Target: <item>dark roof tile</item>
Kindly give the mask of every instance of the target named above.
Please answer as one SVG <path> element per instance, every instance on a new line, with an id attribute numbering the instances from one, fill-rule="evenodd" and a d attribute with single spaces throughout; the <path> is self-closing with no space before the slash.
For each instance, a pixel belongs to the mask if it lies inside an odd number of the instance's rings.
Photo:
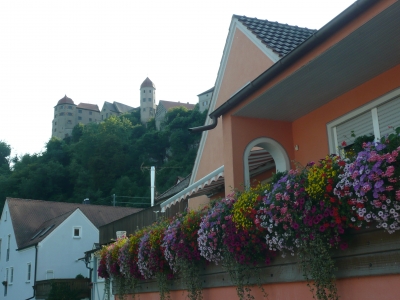
<path id="1" fill-rule="evenodd" d="M 271 22 L 267 20 L 261 20 L 244 16 L 235 15 L 236 18 L 264 43 L 280 56 L 285 56 L 295 48 L 311 36 L 316 30 L 283 24 L 276 22 Z"/>

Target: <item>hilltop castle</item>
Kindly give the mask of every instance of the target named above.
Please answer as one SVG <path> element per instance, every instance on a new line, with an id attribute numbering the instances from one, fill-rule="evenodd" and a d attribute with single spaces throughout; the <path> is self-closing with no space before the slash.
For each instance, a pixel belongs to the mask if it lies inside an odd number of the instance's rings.
<path id="1" fill-rule="evenodd" d="M 168 110 L 173 108 L 182 106 L 190 110 L 194 108 L 194 104 L 176 102 L 170 101 L 160 100 L 158 105 L 156 105 L 156 88 L 153 82 L 147 77 L 140 86 L 140 107 L 135 108 L 128 105 L 117 102 L 112 103 L 105 101 L 100 112 L 98 105 L 86 103 L 79 103 L 77 106 L 72 99 L 66 96 L 59 100 L 54 108 L 54 118 L 52 122 L 52 137 L 56 137 L 62 139 L 71 136 L 73 128 L 78 124 L 87 124 L 93 122 L 100 122 L 113 115 L 117 116 L 131 111 L 135 109 L 140 109 L 141 121 L 144 124 L 152 118 L 155 118 L 157 130 L 160 130 L 163 121 Z M 199 94 L 200 111 L 204 111 L 208 107 L 212 94 L 213 88 L 203 93 Z M 204 96 L 208 97 L 206 101 L 205 100 Z"/>

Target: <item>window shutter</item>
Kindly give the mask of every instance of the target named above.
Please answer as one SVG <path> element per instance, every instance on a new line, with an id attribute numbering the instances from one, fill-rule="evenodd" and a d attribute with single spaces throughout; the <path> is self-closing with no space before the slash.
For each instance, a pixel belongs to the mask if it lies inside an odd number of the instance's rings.
<path id="1" fill-rule="evenodd" d="M 395 99 L 394 99 L 378 107 L 379 131 L 380 129 L 381 137 L 382 137 L 388 134 L 394 133 L 395 128 L 400 126 L 400 97 Z M 389 128 L 389 126 L 391 126 L 394 128 Z"/>
<path id="2" fill-rule="evenodd" d="M 337 132 L 337 141 L 338 145 L 342 145 L 342 142 L 345 141 L 347 145 L 353 144 L 355 138 L 351 136 L 353 131 L 356 137 L 366 135 L 373 135 L 373 127 L 371 111 L 368 111 L 360 115 L 337 126 L 336 130 Z"/>

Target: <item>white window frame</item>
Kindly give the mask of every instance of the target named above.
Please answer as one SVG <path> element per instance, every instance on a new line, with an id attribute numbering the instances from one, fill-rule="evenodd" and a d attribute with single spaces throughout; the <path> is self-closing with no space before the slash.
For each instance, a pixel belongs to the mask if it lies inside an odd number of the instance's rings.
<path id="1" fill-rule="evenodd" d="M 54 275 L 54 271 L 52 270 L 46 270 L 46 278 L 47 280 L 50 279 L 54 279 L 55 278 Z M 50 274 L 53 276 L 50 278 L 49 277 Z"/>
<path id="2" fill-rule="evenodd" d="M 360 107 L 349 112 L 342 116 L 327 124 L 327 129 L 329 148 L 330 153 L 339 155 L 339 147 L 337 139 L 337 132 L 336 130 L 337 126 L 354 118 L 366 112 L 370 111 L 373 127 L 375 139 L 376 141 L 380 140 L 380 133 L 378 115 L 377 111 L 377 107 L 399 96 L 400 96 L 400 87 Z"/>
<path id="3" fill-rule="evenodd" d="M 9 261 L 10 253 L 11 236 L 10 234 L 8 235 L 7 246 L 6 261 Z"/>
<path id="4" fill-rule="evenodd" d="M 14 268 L 12 267 L 10 267 L 10 278 L 9 285 L 12 285 L 13 284 L 14 274 Z"/>
<path id="5" fill-rule="evenodd" d="M 74 239 L 78 239 L 82 238 L 82 226 L 74 226 L 72 232 L 72 236 Z M 77 237 L 75 234 L 75 230 L 77 229 L 79 230 L 79 234 Z"/>
<path id="6" fill-rule="evenodd" d="M 31 282 L 31 275 L 32 269 L 32 265 L 29 261 L 29 263 L 27 263 L 27 274 L 26 281 L 27 283 Z"/>

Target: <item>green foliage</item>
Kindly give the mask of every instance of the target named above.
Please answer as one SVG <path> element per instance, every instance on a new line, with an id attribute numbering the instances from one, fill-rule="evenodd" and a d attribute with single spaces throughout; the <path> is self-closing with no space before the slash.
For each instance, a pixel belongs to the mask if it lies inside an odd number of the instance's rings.
<path id="1" fill-rule="evenodd" d="M 4 203 L 6 197 L 14 197 L 69 202 L 82 202 L 84 198 L 89 198 L 92 204 L 112 205 L 112 193 L 118 196 L 141 197 L 150 197 L 150 175 L 148 170 L 142 167 L 156 166 L 158 170 L 156 176 L 156 188 L 159 195 L 173 185 L 177 176 L 186 176 L 191 172 L 201 134 L 190 134 L 187 129 L 204 124 L 206 113 L 201 114 L 197 109 L 190 111 L 183 108 L 178 108 L 167 112 L 167 121 L 163 123 L 162 131 L 156 131 L 154 118 L 144 125 L 140 123 L 140 110 L 136 110 L 128 114 L 118 117 L 113 116 L 98 124 L 92 123 L 85 125 L 80 124 L 75 127 L 70 137 L 63 140 L 52 138 L 48 141 L 44 152 L 37 154 L 26 154 L 22 156 L 10 159 L 11 147 L 0 140 L 0 203 Z M 144 207 L 135 203 L 147 201 L 144 199 L 137 199 L 123 198 L 116 201 L 133 203 L 122 205 Z M 13 169 L 8 166 L 11 160 Z"/>

